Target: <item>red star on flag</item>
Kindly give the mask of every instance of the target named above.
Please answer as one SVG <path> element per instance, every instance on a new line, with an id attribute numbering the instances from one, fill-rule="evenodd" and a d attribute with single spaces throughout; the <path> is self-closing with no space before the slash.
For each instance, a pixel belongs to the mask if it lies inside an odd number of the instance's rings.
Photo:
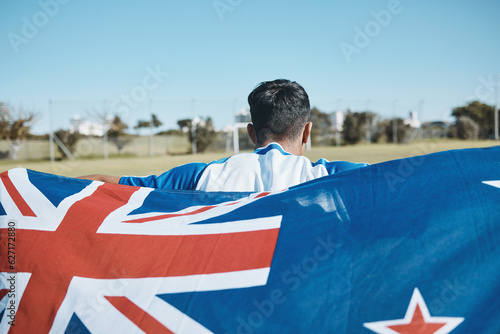
<path id="1" fill-rule="evenodd" d="M 365 327 L 379 334 L 444 334 L 449 333 L 461 323 L 465 319 L 460 317 L 433 317 L 431 316 L 423 298 L 418 289 L 419 288 L 415 288 L 406 313 L 403 319 L 392 320 L 373 322 L 364 324 Z"/>

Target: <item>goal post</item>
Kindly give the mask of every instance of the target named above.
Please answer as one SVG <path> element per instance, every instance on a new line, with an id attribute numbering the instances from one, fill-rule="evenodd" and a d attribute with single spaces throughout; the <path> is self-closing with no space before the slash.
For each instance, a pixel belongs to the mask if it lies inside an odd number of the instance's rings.
<path id="1" fill-rule="evenodd" d="M 241 128 L 247 128 L 248 123 L 241 122 L 239 123 L 235 123 L 233 126 L 233 142 L 234 154 L 240 153 L 239 152 L 239 131 L 237 131 Z"/>

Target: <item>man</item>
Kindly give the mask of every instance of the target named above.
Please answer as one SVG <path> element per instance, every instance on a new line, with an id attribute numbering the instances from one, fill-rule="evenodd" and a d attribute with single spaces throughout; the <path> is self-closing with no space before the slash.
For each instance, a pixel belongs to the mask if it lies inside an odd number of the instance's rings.
<path id="1" fill-rule="evenodd" d="M 176 167 L 158 176 L 154 175 L 143 177 L 126 176 L 120 177 L 99 174 L 80 177 L 88 179 L 121 184 L 156 188 L 213 191 L 249 191 L 249 192 L 282 190 L 306 181 L 351 169 L 363 167 L 368 164 L 339 161 L 331 162 L 321 159 L 314 163 L 302 155 L 311 132 L 310 105 L 307 93 L 298 83 L 282 79 L 260 83 L 248 96 L 252 123 L 247 125 L 247 131 L 256 149 L 253 153 L 243 153 L 209 163 L 190 163 Z"/>

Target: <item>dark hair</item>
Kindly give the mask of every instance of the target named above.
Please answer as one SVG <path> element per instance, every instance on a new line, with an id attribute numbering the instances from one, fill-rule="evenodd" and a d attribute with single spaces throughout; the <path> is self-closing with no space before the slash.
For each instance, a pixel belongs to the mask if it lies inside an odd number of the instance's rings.
<path id="1" fill-rule="evenodd" d="M 256 86 L 248 97 L 252 122 L 257 136 L 257 143 L 261 143 L 269 140 L 274 140 L 279 141 L 287 139 L 293 140 L 299 136 L 305 125 L 309 121 L 310 115 L 310 105 L 308 96 L 304 88 L 297 83 L 289 80 L 281 79 L 263 82 Z"/>

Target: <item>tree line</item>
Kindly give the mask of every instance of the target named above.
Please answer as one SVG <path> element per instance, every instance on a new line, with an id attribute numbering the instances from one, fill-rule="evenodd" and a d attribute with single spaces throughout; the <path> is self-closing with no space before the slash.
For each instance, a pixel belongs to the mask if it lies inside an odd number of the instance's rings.
<path id="1" fill-rule="evenodd" d="M 374 112 L 368 111 L 362 112 L 347 112 L 344 117 L 342 128 L 340 132 L 341 143 L 349 145 L 356 144 L 364 140 L 372 143 L 387 142 L 393 142 L 402 143 L 409 139 L 412 129 L 409 124 L 405 124 L 405 120 L 401 118 L 384 119 Z M 448 127 L 444 128 L 445 136 L 449 138 L 455 138 L 467 140 L 486 139 L 494 139 L 494 107 L 479 101 L 473 101 L 465 105 L 454 108 L 451 115 L 455 118 L 455 122 Z M 316 108 L 311 109 L 311 121 L 313 122 L 312 137 L 312 145 L 335 145 L 339 137 L 336 135 L 339 130 L 332 126 L 330 115 L 322 112 Z M 443 127 L 443 122 L 432 122 L 422 127 L 430 128 L 435 127 Z"/>
<path id="2" fill-rule="evenodd" d="M 357 112 L 346 112 L 341 129 L 332 126 L 330 114 L 325 113 L 314 107 L 311 111 L 311 120 L 314 124 L 311 136 L 312 145 L 316 146 L 343 145 L 351 145 L 366 141 L 373 143 L 386 142 L 392 142 L 403 143 L 407 138 L 410 131 L 410 126 L 405 124 L 403 118 L 384 119 L 374 112 L 369 111 Z M 446 129 L 446 137 L 455 138 L 470 140 L 479 139 L 491 139 L 494 135 L 494 107 L 479 101 L 473 101 L 465 105 L 457 107 L 452 110 L 452 116 L 456 118 L 454 123 Z M 0 157 L 5 157 L 8 153 L 12 159 L 17 159 L 18 153 L 23 144 L 27 139 L 36 138 L 48 139 L 51 134 L 36 136 L 31 133 L 31 127 L 38 117 L 37 113 L 20 108 L 14 108 L 6 103 L 0 102 L 0 139 L 6 140 L 11 152 L 0 152 Z M 150 119 L 139 120 L 133 129 L 137 130 L 149 128 L 151 136 L 162 134 L 173 134 L 187 136 L 191 145 L 191 151 L 198 152 L 203 152 L 210 149 L 214 144 L 216 132 L 211 118 L 182 119 L 177 121 L 178 129 L 158 132 L 158 128 L 164 123 L 153 113 Z M 106 126 L 105 137 L 116 145 L 119 152 L 123 154 L 123 148 L 133 139 L 133 134 L 129 134 L 129 126 L 123 122 L 119 115 L 115 115 L 110 119 L 101 114 L 102 121 Z M 69 152 L 73 153 L 82 135 L 77 132 L 64 129 L 59 129 L 52 134 L 62 143 Z M 66 157 L 61 147 L 57 145 L 63 157 Z"/>

